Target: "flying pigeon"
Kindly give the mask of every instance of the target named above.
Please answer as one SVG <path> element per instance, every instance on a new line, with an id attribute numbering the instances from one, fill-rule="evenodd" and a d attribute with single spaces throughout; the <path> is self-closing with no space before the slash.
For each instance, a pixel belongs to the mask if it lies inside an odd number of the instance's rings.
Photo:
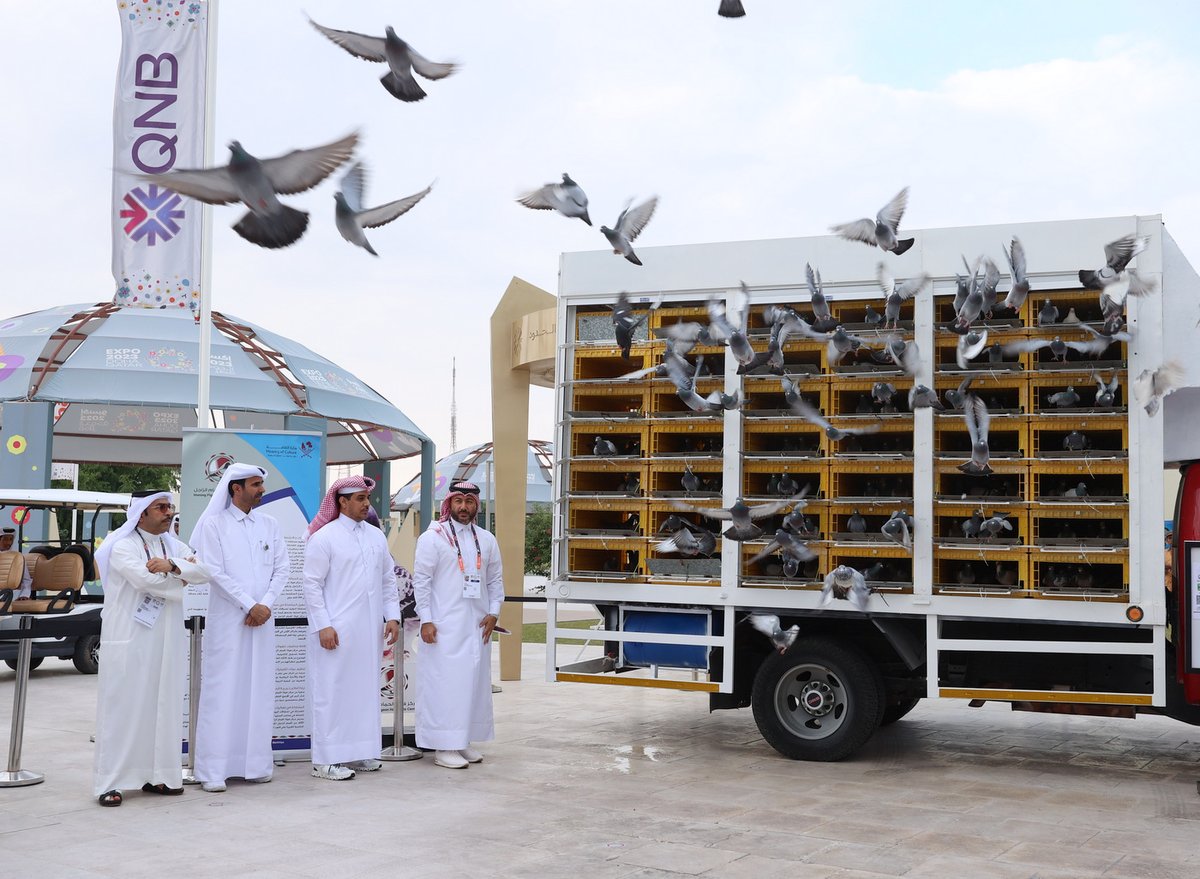
<path id="1" fill-rule="evenodd" d="M 372 62 L 386 62 L 390 71 L 380 78 L 384 88 L 399 100 L 407 102 L 419 101 L 427 96 L 413 75 L 414 72 L 429 80 L 443 79 L 456 71 L 457 64 L 433 62 L 421 55 L 407 43 L 399 38 L 391 26 L 385 27 L 385 37 L 376 37 L 349 31 L 336 30 L 322 26 L 309 19 L 314 28 L 355 57 Z"/>
<path id="2" fill-rule="evenodd" d="M 661 299 L 651 304 L 645 313 L 639 316 L 635 317 L 627 295 L 624 291 L 620 291 L 616 305 L 612 305 L 612 316 L 617 344 L 621 351 L 624 358 L 629 358 L 634 333 L 639 325 L 647 321 L 650 314 L 661 305 Z"/>
<path id="3" fill-rule="evenodd" d="M 856 428 L 837 428 L 832 425 L 812 406 L 800 396 L 796 384 L 783 377 L 782 382 L 785 394 L 785 398 L 794 412 L 806 421 L 823 429 L 830 440 L 838 441 L 848 436 L 872 434 L 882 429 L 882 424 L 878 423 Z"/>
<path id="4" fill-rule="evenodd" d="M 588 200 L 584 190 L 564 171 L 561 183 L 548 183 L 538 189 L 529 192 L 517 199 L 520 204 L 535 210 L 556 210 L 569 218 L 579 218 L 588 225 L 592 225 L 588 212 Z"/>
<path id="5" fill-rule="evenodd" d="M 1014 527 L 1009 520 L 1001 514 L 993 512 L 993 515 L 982 522 L 980 526 L 981 535 L 990 540 L 997 538 L 1003 530 L 1012 531 Z"/>
<path id="6" fill-rule="evenodd" d="M 718 16 L 729 18 L 738 18 L 745 16 L 745 11 L 741 0 L 721 0 L 718 11 Z"/>
<path id="7" fill-rule="evenodd" d="M 913 297 L 928 285 L 932 279 L 930 275 L 926 273 L 898 284 L 892 276 L 885 263 L 881 261 L 877 267 L 877 280 L 885 301 L 885 328 L 898 329 L 901 304 Z"/>
<path id="8" fill-rule="evenodd" d="M 950 327 L 955 333 L 964 334 L 969 330 L 972 323 L 984 313 L 989 313 L 995 302 L 996 290 L 1000 275 L 998 267 L 990 258 L 984 257 L 979 264 L 984 270 L 982 277 L 972 276 L 970 283 L 970 290 Z"/>
<path id="9" fill-rule="evenodd" d="M 746 618 L 752 626 L 766 636 L 777 650 L 782 654 L 788 650 L 796 640 L 799 632 L 799 626 L 794 624 L 788 630 L 782 630 L 779 617 L 774 614 L 752 613 Z M 723 0 L 723 4 L 729 0 Z"/>
<path id="10" fill-rule="evenodd" d="M 827 355 L 831 364 L 836 364 L 846 354 L 857 349 L 868 342 L 869 340 L 846 332 L 843 326 L 838 325 L 828 337 Z"/>
<path id="11" fill-rule="evenodd" d="M 959 337 L 956 347 L 956 361 L 960 370 L 966 370 L 970 362 L 980 355 L 987 345 L 988 333 L 985 328 L 982 332 L 971 331 Z"/>
<path id="12" fill-rule="evenodd" d="M 824 581 L 818 606 L 828 606 L 836 598 L 850 601 L 860 611 L 865 613 L 870 592 L 863 575 L 860 571 L 845 565 L 839 565 L 827 574 Z"/>
<path id="13" fill-rule="evenodd" d="M 975 376 L 967 375 L 960 384 L 957 389 L 947 389 L 944 394 L 947 403 L 954 409 L 963 409 L 967 398 L 967 392 Z"/>
<path id="14" fill-rule="evenodd" d="M 1011 287 L 1004 301 L 1001 306 L 1015 312 L 1021 308 L 1025 301 L 1030 290 L 1030 286 L 1026 272 L 1026 257 L 1024 248 L 1018 237 L 1014 235 L 1011 244 L 1011 249 L 1005 246 L 1004 251 L 1009 266 L 1012 282 Z"/>
<path id="15" fill-rule="evenodd" d="M 905 187 L 886 205 L 877 214 L 875 220 L 865 218 L 831 227 L 831 231 L 845 239 L 877 246 L 884 250 L 899 255 L 907 251 L 914 243 L 914 238 L 898 239 L 898 227 L 906 207 L 909 187 Z"/>
<path id="16" fill-rule="evenodd" d="M 912 527 L 912 516 L 901 510 L 895 512 L 883 525 L 880 532 L 906 549 L 912 549 L 911 531 Z"/>
<path id="17" fill-rule="evenodd" d="M 1148 246 L 1149 238 L 1130 234 L 1105 245 L 1106 264 L 1098 270 L 1079 270 L 1079 278 L 1084 287 L 1101 290 L 1101 305 L 1105 306 L 1105 300 L 1118 310 L 1124 303 L 1127 295 L 1144 296 L 1154 292 L 1158 285 L 1153 281 L 1141 278 L 1135 270 L 1128 269 L 1128 263 Z M 1105 313 L 1109 312 L 1109 307 L 1105 307 Z"/>
<path id="18" fill-rule="evenodd" d="M 1059 309 L 1047 298 L 1038 314 L 1037 322 L 1039 326 L 1048 326 L 1057 323 L 1060 313 Z"/>
<path id="19" fill-rule="evenodd" d="M 1134 380 L 1134 393 L 1139 403 L 1143 405 L 1148 415 L 1153 416 L 1159 411 L 1161 400 L 1181 386 L 1186 377 L 1185 369 L 1176 361 L 1169 361 L 1153 371 L 1146 369 Z"/>
<path id="20" fill-rule="evenodd" d="M 292 244 L 304 234 L 308 224 L 309 213 L 282 204 L 276 195 L 300 193 L 314 187 L 350 158 L 359 138 L 356 132 L 327 145 L 305 150 L 295 150 L 282 156 L 261 160 L 247 152 L 237 140 L 229 143 L 231 158 L 228 165 L 207 169 L 182 169 L 144 177 L 176 192 L 209 204 L 242 203 L 250 210 L 232 227 L 242 238 L 265 248 L 280 248 Z"/>
<path id="21" fill-rule="evenodd" d="M 966 397 L 963 413 L 971 445 L 971 459 L 957 467 L 961 472 L 973 475 L 990 475 L 993 471 L 989 463 L 990 452 L 988 441 L 988 431 L 990 420 L 988 410 L 982 399 L 976 395 L 972 394 Z"/>
<path id="22" fill-rule="evenodd" d="M 365 168 L 360 161 L 351 167 L 341 181 L 341 190 L 335 194 L 335 225 L 344 239 L 374 255 L 378 256 L 363 232 L 363 228 L 375 228 L 386 224 L 404 214 L 424 198 L 431 190 L 431 186 L 416 194 L 365 210 L 362 205 L 365 192 Z"/>
<path id="23" fill-rule="evenodd" d="M 747 565 L 756 563 L 778 551 L 788 558 L 794 559 L 798 562 L 807 562 L 818 558 L 798 536 L 785 528 L 776 529 L 775 535 L 770 542 L 763 550 L 747 561 Z"/>
<path id="24" fill-rule="evenodd" d="M 832 320 L 830 309 L 826 298 L 823 293 L 823 289 L 819 270 L 814 270 L 810 264 L 806 263 L 806 280 L 811 296 L 811 306 L 815 319 L 815 324 L 819 325 Z"/>
<path id="25" fill-rule="evenodd" d="M 698 513 L 707 518 L 731 522 L 730 526 L 723 532 L 723 536 L 736 541 L 754 540 L 763 533 L 762 529 L 754 524 L 754 520 L 760 519 L 777 514 L 781 510 L 795 502 L 795 498 L 763 503 L 752 506 L 747 505 L 740 497 L 729 509 L 718 509 L 694 506 L 678 501 L 671 502 L 675 509 L 686 512 Z"/>
<path id="26" fill-rule="evenodd" d="M 895 385 L 889 382 L 876 382 L 872 387 L 872 397 L 878 404 L 885 405 L 891 402 L 896 393 L 896 389 Z"/>
<path id="27" fill-rule="evenodd" d="M 710 556 L 716 549 L 716 535 L 704 529 L 693 529 L 685 527 L 673 533 L 666 539 L 656 544 L 656 551 L 663 553 L 678 553 L 685 556 L 692 557 L 701 555 Z"/>
<path id="28" fill-rule="evenodd" d="M 612 441 L 596 435 L 593 450 L 593 454 L 597 456 L 609 457 L 619 455 L 617 447 Z"/>
<path id="29" fill-rule="evenodd" d="M 1114 368 L 1112 381 L 1106 384 L 1101 376 L 1094 376 L 1098 386 L 1096 391 L 1095 406 L 1109 408 L 1115 406 L 1116 394 L 1119 389 L 1119 379 L 1116 371 Z"/>
<path id="30" fill-rule="evenodd" d="M 612 228 L 601 226 L 600 230 L 613 248 L 613 253 L 622 255 L 630 262 L 640 266 L 642 263 L 632 248 L 632 242 L 636 239 L 652 217 L 657 205 L 657 196 L 653 196 L 636 207 L 631 208 L 632 200 L 628 202 Z"/>

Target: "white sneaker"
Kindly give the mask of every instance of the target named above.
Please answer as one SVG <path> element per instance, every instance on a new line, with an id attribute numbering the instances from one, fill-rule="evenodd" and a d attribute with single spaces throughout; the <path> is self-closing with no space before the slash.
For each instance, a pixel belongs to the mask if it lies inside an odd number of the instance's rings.
<path id="1" fill-rule="evenodd" d="M 457 752 L 469 763 L 480 763 L 483 761 L 484 755 L 479 751 L 468 746 L 467 748 L 461 749 Z"/>
<path id="2" fill-rule="evenodd" d="M 372 772 L 379 771 L 383 765 L 381 761 L 376 759 L 367 759 L 365 760 L 353 761 L 343 764 L 347 767 L 354 770 L 364 772 Z"/>
<path id="3" fill-rule="evenodd" d="M 348 780 L 355 778 L 355 771 L 339 764 L 313 764 L 311 772 L 312 776 L 328 780 Z"/>
<path id="4" fill-rule="evenodd" d="M 459 751 L 437 750 L 434 756 L 434 763 L 439 766 L 452 769 L 460 769 L 467 768 L 468 762 Z"/>
<path id="5" fill-rule="evenodd" d="M 247 783 L 258 784 L 263 784 L 271 782 L 274 777 L 269 774 L 261 777 L 249 778 L 245 779 Z"/>
<path id="6" fill-rule="evenodd" d="M 200 785 L 203 791 L 213 793 L 226 792 L 227 788 L 226 784 L 223 782 L 204 782 Z"/>

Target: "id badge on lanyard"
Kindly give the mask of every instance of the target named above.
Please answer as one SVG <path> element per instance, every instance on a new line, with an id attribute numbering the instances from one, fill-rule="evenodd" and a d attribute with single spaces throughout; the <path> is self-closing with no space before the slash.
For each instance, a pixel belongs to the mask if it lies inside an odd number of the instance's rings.
<path id="1" fill-rule="evenodd" d="M 133 617 L 135 622 L 148 628 L 153 628 L 165 604 L 165 598 L 153 596 L 147 593 L 143 595 L 135 609 Z"/>
<path id="2" fill-rule="evenodd" d="M 466 572 L 464 575 L 463 597 L 472 599 L 481 597 L 481 578 L 478 572 Z"/>

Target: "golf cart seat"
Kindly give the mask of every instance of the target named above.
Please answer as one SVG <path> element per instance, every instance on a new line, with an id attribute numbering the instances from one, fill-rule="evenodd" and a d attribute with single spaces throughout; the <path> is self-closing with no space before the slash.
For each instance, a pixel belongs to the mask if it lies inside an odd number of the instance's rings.
<path id="1" fill-rule="evenodd" d="M 11 613 L 10 607 L 17 590 L 19 589 L 25 568 L 25 560 L 21 553 L 13 551 L 0 552 L 0 614 Z"/>
<path id="2" fill-rule="evenodd" d="M 79 555 L 72 553 L 63 553 L 50 558 L 39 558 L 33 569 L 32 598 L 11 601 L 11 613 L 28 613 L 41 614 L 64 613 L 70 610 L 78 599 L 83 583 L 83 560 Z"/>

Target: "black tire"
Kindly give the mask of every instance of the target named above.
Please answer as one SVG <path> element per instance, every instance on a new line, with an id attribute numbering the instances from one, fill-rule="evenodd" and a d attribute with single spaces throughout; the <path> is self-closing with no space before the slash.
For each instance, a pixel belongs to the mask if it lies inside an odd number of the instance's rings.
<path id="1" fill-rule="evenodd" d="M 30 662 L 30 672 L 38 667 L 42 664 L 44 657 L 31 657 Z M 5 662 L 8 667 L 13 670 L 17 669 L 17 659 L 6 659 Z"/>
<path id="2" fill-rule="evenodd" d="M 881 726 L 886 726 L 898 721 L 907 715 L 920 702 L 920 697 L 910 697 L 910 698 L 887 704 L 884 709 L 881 721 Z"/>
<path id="3" fill-rule="evenodd" d="M 884 689 L 882 676 L 874 663 L 854 646 L 826 638 L 800 639 L 785 655 L 774 652 L 764 661 L 757 672 L 752 693 L 752 708 L 757 725 L 765 740 L 782 755 L 791 759 L 828 762 L 839 761 L 851 755 L 869 739 L 879 725 L 883 713 Z"/>
<path id="4" fill-rule="evenodd" d="M 97 674 L 99 667 L 99 657 L 100 639 L 99 635 L 93 634 L 80 637 L 76 639 L 75 648 L 72 658 L 72 662 L 80 673 L 88 675 Z"/>

